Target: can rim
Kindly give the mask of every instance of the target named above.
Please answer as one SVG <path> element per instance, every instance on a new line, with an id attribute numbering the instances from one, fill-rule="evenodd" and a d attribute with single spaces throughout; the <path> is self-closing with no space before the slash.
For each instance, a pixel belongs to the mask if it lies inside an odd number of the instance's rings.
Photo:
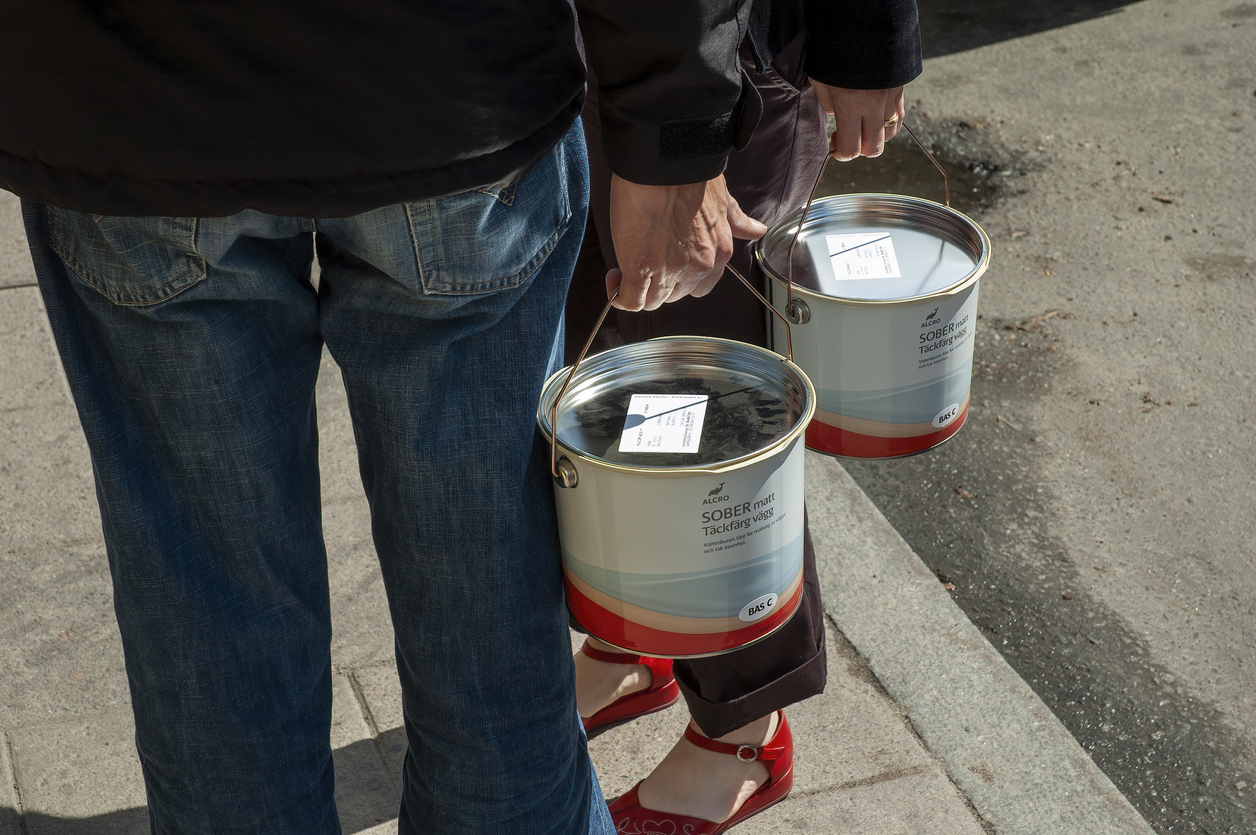
<path id="1" fill-rule="evenodd" d="M 873 207 L 892 210 L 906 206 L 927 207 L 929 214 L 912 218 L 918 222 L 927 217 L 939 218 L 944 217 L 957 222 L 975 234 L 978 247 L 976 252 L 977 262 L 969 274 L 953 284 L 932 292 L 914 296 L 894 299 L 857 299 L 831 295 L 792 282 L 792 293 L 812 299 L 857 307 L 884 307 L 915 304 L 928 299 L 958 294 L 977 282 L 988 268 L 990 256 L 990 240 L 981 225 L 962 212 L 932 200 L 908 195 L 869 192 L 830 195 L 816 200 L 811 204 L 806 223 L 808 227 L 833 216 L 835 207 L 841 204 L 857 202 L 871 203 Z M 795 226 L 804 211 L 800 208 L 777 221 L 754 245 L 754 258 L 766 276 L 783 289 L 787 287 L 787 278 L 779 273 L 768 261 L 764 251 L 766 246 L 793 237 Z M 947 238 L 958 245 L 962 242 Z M 934 230 L 943 231 L 935 225 Z"/>
<path id="2" fill-rule="evenodd" d="M 772 350 L 740 341 L 715 337 L 693 336 L 666 336 L 613 348 L 586 359 L 580 370 L 589 375 L 598 369 L 597 358 L 626 349 L 641 350 L 640 346 L 688 340 L 733 346 L 762 356 L 783 366 L 801 381 L 805 398 L 802 410 L 794 426 L 786 433 L 755 452 L 709 465 L 686 467 L 645 467 L 606 461 L 574 449 L 555 438 L 549 419 L 552 399 L 570 370 L 568 366 L 552 374 L 543 385 L 538 410 L 537 426 L 547 442 L 552 442 L 573 461 L 609 471 L 658 477 L 681 477 L 697 474 L 719 474 L 746 467 L 775 456 L 785 447 L 802 437 L 817 408 L 817 399 L 813 383 L 801 367 Z M 566 400 L 573 394 L 570 390 L 562 400 Z M 578 373 L 575 382 L 584 376 Z"/>

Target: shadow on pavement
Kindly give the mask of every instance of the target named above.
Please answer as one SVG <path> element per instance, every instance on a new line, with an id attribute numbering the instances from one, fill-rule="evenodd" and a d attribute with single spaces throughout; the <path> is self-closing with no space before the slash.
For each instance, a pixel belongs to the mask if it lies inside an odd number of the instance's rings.
<path id="1" fill-rule="evenodd" d="M 404 729 L 395 728 L 381 734 L 379 740 L 371 739 L 357 741 L 334 752 L 338 785 L 336 794 L 343 835 L 356 835 L 396 819 L 400 800 L 400 789 L 390 780 L 388 786 L 382 786 L 376 781 L 363 781 L 355 779 L 356 774 L 379 772 L 380 750 L 392 750 L 404 743 Z M 147 807 L 135 807 L 82 818 L 63 817 L 34 812 L 19 816 L 15 810 L 0 805 L 0 835 L 19 832 L 23 835 L 148 835 L 150 828 Z"/>
<path id="2" fill-rule="evenodd" d="M 1034 3 L 1023 0 L 930 0 L 919 3 L 924 58 L 935 58 L 1033 34 L 1118 12 L 1125 6 L 1132 5 L 1137 0 L 1054 0 L 1050 2 Z"/>

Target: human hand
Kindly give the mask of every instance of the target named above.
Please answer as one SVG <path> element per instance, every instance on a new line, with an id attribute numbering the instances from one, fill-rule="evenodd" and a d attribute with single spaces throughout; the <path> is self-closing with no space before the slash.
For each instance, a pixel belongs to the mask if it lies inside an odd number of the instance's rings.
<path id="1" fill-rule="evenodd" d="M 861 155 L 872 158 L 883 153 L 884 143 L 897 134 L 905 114 L 903 87 L 881 90 L 858 90 L 828 86 L 812 79 L 811 84 L 815 88 L 821 109 L 835 116 L 836 128 L 830 139 L 830 148 L 836 158 L 842 161 L 847 161 Z"/>
<path id="2" fill-rule="evenodd" d="M 744 214 L 720 175 L 706 182 L 671 186 L 639 185 L 613 175 L 610 190 L 610 215 L 613 243 L 620 267 L 611 270 L 606 277 L 608 295 L 620 290 L 614 306 L 628 311 L 652 310 L 688 295 L 701 297 L 713 290 L 733 252 L 733 238 L 752 239 L 762 236 L 768 227 Z"/>

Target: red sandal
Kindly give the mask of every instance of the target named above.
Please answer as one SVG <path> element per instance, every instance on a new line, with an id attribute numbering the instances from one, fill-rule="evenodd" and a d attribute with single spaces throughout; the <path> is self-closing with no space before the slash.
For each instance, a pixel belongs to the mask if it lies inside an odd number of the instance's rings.
<path id="1" fill-rule="evenodd" d="M 633 720 L 639 717 L 663 710 L 675 703 L 680 697 L 679 687 L 672 672 L 672 660 L 602 651 L 589 646 L 587 640 L 580 649 L 583 654 L 595 660 L 617 664 L 646 666 L 650 671 L 652 678 L 649 688 L 624 696 L 582 721 L 587 736 L 591 739 L 605 731 Z"/>
<path id="2" fill-rule="evenodd" d="M 772 738 L 763 746 L 737 745 L 715 741 L 700 735 L 690 727 L 686 727 L 685 736 L 693 745 L 719 753 L 730 754 L 745 762 L 762 761 L 769 769 L 769 778 L 727 821 L 720 823 L 647 809 L 638 800 L 639 783 L 608 806 L 619 835 L 670 835 L 675 832 L 690 835 L 718 835 L 786 798 L 792 787 L 793 746 L 791 733 L 783 712 L 778 711 L 779 725 Z"/>

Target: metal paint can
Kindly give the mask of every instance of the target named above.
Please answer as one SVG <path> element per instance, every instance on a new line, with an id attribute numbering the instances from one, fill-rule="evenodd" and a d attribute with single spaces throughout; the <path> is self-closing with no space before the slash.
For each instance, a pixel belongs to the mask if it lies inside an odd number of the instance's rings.
<path id="1" fill-rule="evenodd" d="M 841 457 L 884 458 L 917 454 L 946 440 L 960 429 L 968 414 L 979 279 L 988 266 L 990 243 L 980 226 L 961 213 L 939 203 L 908 196 L 881 194 L 845 194 L 820 199 L 779 221 L 756 245 L 756 259 L 768 277 L 772 304 L 792 321 L 793 358 L 816 384 L 817 414 L 806 432 L 806 445 L 813 450 Z M 784 346 L 783 324 L 776 322 L 773 332 L 776 347 Z M 787 284 L 787 267 L 792 249 L 793 271 Z"/>
<path id="2" fill-rule="evenodd" d="M 572 615 L 591 635 L 628 652 L 674 658 L 700 657 L 733 651 L 762 639 L 787 622 L 799 605 L 802 583 L 804 430 L 815 409 L 812 383 L 796 365 L 769 350 L 734 341 L 694 337 L 669 337 L 614 348 L 557 373 L 546 382 L 538 411 L 539 429 L 556 446 L 556 499 L 568 603 Z"/>

